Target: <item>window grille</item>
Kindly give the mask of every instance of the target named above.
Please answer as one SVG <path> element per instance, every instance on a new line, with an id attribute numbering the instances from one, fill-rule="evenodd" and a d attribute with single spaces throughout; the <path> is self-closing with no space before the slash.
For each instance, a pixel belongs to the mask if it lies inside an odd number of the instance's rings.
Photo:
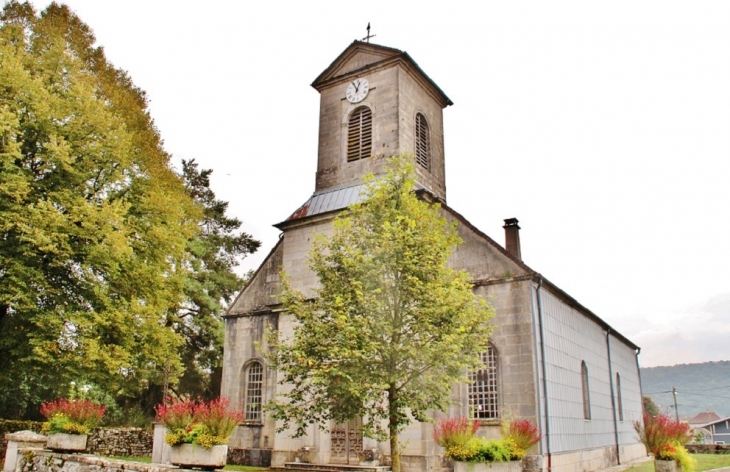
<path id="1" fill-rule="evenodd" d="M 424 115 L 420 113 L 416 113 L 416 134 L 415 138 L 416 148 L 415 152 L 416 156 L 416 162 L 424 168 L 429 170 L 430 144 L 430 132 L 428 124 Z"/>
<path id="2" fill-rule="evenodd" d="M 589 384 L 588 369 L 584 360 L 581 364 L 582 387 L 583 407 L 584 419 L 591 420 L 590 395 Z"/>
<path id="3" fill-rule="evenodd" d="M 372 113 L 370 109 L 364 105 L 355 109 L 351 114 L 348 125 L 348 138 L 347 161 L 349 162 L 370 157 L 372 149 Z"/>
<path id="4" fill-rule="evenodd" d="M 246 421 L 261 421 L 262 403 L 263 369 L 261 362 L 253 362 L 248 368 L 246 374 L 245 405 L 244 412 Z"/>
<path id="5" fill-rule="evenodd" d="M 616 372 L 616 388 L 617 400 L 618 412 L 619 420 L 622 421 L 624 420 L 623 413 L 622 397 L 621 390 L 621 381 L 620 374 Z"/>
<path id="6" fill-rule="evenodd" d="M 497 369 L 496 353 L 490 345 L 485 353 L 481 353 L 481 358 L 484 365 L 482 369 L 475 371 L 470 371 L 467 376 L 471 382 L 468 387 L 469 406 L 472 418 L 479 419 L 499 419 L 498 400 Z"/>

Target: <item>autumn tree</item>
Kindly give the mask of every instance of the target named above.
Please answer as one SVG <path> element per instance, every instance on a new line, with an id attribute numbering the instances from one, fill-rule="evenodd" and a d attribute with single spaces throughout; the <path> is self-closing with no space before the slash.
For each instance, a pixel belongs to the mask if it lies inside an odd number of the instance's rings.
<path id="1" fill-rule="evenodd" d="M 273 348 L 267 359 L 282 375 L 281 384 L 291 387 L 268 407 L 273 417 L 281 422 L 281 431 L 294 427 L 298 437 L 311 422 L 326 430 L 332 421 L 343 422 L 362 416 L 364 435 L 380 439 L 389 438 L 393 472 L 400 472 L 400 451 L 398 435 L 411 421 L 427 421 L 429 409 L 447 409 L 453 382 L 466 381 L 465 372 L 479 366 L 479 353 L 485 351 L 491 329 L 488 323 L 494 312 L 486 302 L 473 294 L 468 273 L 447 268 L 447 259 L 460 241 L 455 224 L 448 223 L 441 215 L 439 205 L 420 200 L 414 192 L 413 156 L 391 157 L 387 174 L 381 178 L 366 177 L 362 200 L 334 219 L 334 232 L 331 237 L 318 236 L 310 253 L 310 266 L 321 283 L 312 299 L 295 290 L 285 281 L 281 298 L 283 305 L 296 321 L 292 337 L 277 338 L 277 332 L 270 332 L 267 340 Z"/>
<path id="2" fill-rule="evenodd" d="M 188 244 L 198 233 L 203 210 L 188 195 L 182 180 L 172 169 L 158 133 L 148 113 L 146 95 L 134 85 L 126 73 L 109 64 L 89 28 L 65 6 L 53 3 L 38 16 L 30 4 L 11 1 L 4 7 L 0 21 L 0 406 L 0 416 L 24 417 L 43 399 L 64 394 L 73 379 L 101 386 L 118 397 L 132 397 L 161 378 L 166 368 L 173 381 L 184 371 L 178 351 L 184 339 L 170 327 L 184 298 L 189 266 Z"/>

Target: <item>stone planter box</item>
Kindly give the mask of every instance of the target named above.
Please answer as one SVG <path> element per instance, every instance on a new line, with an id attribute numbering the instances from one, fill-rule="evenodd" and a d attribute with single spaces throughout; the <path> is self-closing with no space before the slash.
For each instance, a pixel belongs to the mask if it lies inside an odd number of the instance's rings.
<path id="1" fill-rule="evenodd" d="M 182 445 L 173 446 L 170 451 L 170 462 L 174 465 L 180 466 L 182 468 L 188 468 L 197 467 L 205 469 L 213 469 L 222 468 L 226 465 L 228 445 L 218 445 L 208 449 L 202 447 L 197 445 L 187 444 L 180 444 Z"/>
<path id="2" fill-rule="evenodd" d="M 522 472 L 522 461 L 496 462 L 474 463 L 454 461 L 454 472 Z"/>
<path id="3" fill-rule="evenodd" d="M 655 468 L 655 472 L 681 472 L 682 470 L 681 466 L 675 461 L 671 460 L 655 460 L 654 464 Z"/>
<path id="4" fill-rule="evenodd" d="M 60 433 L 48 434 L 48 439 L 46 444 L 46 448 L 55 451 L 78 452 L 86 451 L 88 435 Z"/>

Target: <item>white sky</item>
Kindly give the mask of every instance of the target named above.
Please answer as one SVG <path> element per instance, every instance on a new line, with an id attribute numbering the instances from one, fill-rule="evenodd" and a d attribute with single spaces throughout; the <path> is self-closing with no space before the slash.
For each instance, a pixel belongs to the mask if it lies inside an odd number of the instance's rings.
<path id="1" fill-rule="evenodd" d="M 263 246 L 259 252 L 245 261 L 244 268 L 256 268 L 279 237 L 272 225 L 285 219 L 313 193 L 316 165 L 319 94 L 308 85 L 371 23 L 375 43 L 405 50 L 456 104 L 444 110 L 448 204 L 501 244 L 503 218 L 520 219 L 523 260 L 642 347 L 642 367 L 730 359 L 730 219 L 728 215 L 730 164 L 730 1 L 497 2 L 452 1 L 233 1 L 67 0 L 67 4 L 93 29 L 112 64 L 129 72 L 136 85 L 148 93 L 151 113 L 175 162 L 195 158 L 203 168 L 213 168 L 213 189 Z"/>

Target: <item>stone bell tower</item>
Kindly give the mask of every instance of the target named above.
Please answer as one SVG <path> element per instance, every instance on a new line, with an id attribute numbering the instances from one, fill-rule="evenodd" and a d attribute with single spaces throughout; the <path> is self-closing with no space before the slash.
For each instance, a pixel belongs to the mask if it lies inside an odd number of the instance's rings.
<path id="1" fill-rule="evenodd" d="M 315 194 L 359 184 L 363 175 L 371 172 L 377 175 L 384 170 L 384 158 L 404 151 L 416 156 L 417 183 L 445 202 L 446 196 L 444 166 L 443 117 L 442 109 L 453 103 L 444 93 L 420 68 L 407 53 L 396 49 L 359 41 L 355 41 L 311 84 L 321 94 L 320 109 L 318 161 Z"/>

